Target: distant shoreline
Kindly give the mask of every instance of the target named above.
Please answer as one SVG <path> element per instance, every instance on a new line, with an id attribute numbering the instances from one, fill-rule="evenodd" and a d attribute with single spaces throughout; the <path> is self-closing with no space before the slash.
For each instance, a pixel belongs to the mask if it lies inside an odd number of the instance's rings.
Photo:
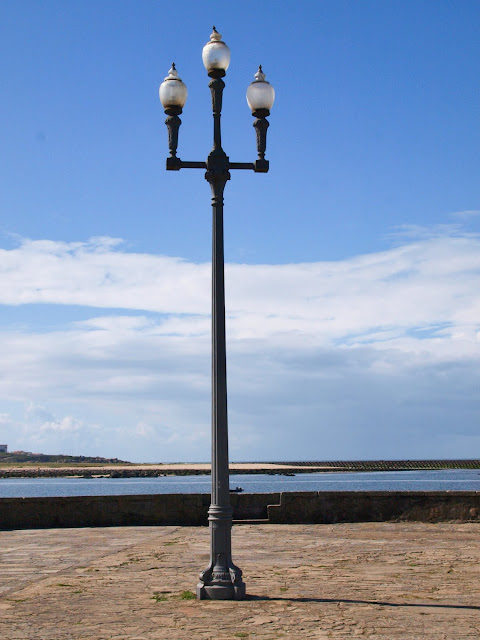
<path id="1" fill-rule="evenodd" d="M 108 478 L 155 477 L 168 476 L 210 475 L 210 463 L 144 464 L 126 463 L 118 464 L 114 463 L 110 464 L 95 463 L 79 464 L 43 463 L 33 462 L 18 464 L 6 463 L 0 464 L 0 478 L 68 477 L 75 478 L 103 477 Z M 282 462 L 230 463 L 230 473 L 285 475 L 322 472 L 398 471 L 461 469 L 480 469 L 480 460 L 420 460 L 386 461 L 375 461 L 299 462 Z"/>

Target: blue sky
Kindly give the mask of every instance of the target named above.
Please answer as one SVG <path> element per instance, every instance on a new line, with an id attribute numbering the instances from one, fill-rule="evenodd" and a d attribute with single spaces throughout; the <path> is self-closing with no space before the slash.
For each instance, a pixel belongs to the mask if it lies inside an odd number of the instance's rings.
<path id="1" fill-rule="evenodd" d="M 184 160 L 204 160 L 212 145 L 212 121 L 208 80 L 200 56 L 214 23 L 232 50 L 222 117 L 223 146 L 233 162 L 255 159 L 255 136 L 244 94 L 260 62 L 276 92 L 266 146 L 271 169 L 267 175 L 236 171 L 226 189 L 225 220 L 230 446 L 232 460 L 458 457 L 479 457 L 480 269 L 479 2 L 298 1 L 222 2 L 3 2 L 0 8 L 0 272 L 0 328 L 3 356 L 0 363 L 0 439 L 14 449 L 123 457 L 137 461 L 207 460 L 209 456 L 209 283 L 211 242 L 210 193 L 201 171 L 166 172 L 167 134 L 157 89 L 174 60 L 189 92 L 180 130 L 179 155 Z"/>

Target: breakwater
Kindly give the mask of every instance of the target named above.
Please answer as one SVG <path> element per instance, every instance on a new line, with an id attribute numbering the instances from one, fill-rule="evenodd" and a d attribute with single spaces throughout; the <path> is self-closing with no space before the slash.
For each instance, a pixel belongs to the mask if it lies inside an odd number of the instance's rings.
<path id="1" fill-rule="evenodd" d="M 331 470 L 336 471 L 401 471 L 424 470 L 459 469 L 480 469 L 480 460 L 476 459 L 457 459 L 427 460 L 382 460 L 360 461 L 324 461 L 278 462 L 275 464 L 294 468 L 296 473 L 300 472 L 306 468 L 317 467 L 325 471 Z"/>
<path id="2" fill-rule="evenodd" d="M 289 524 L 398 521 L 440 522 L 445 521 L 480 522 L 480 491 L 447 491 L 429 492 L 397 491 L 393 492 L 377 491 L 351 492 L 347 491 L 315 492 L 292 492 L 257 494 L 232 494 L 231 499 L 234 522 Z M 0 529 L 32 529 L 39 528 L 150 525 L 183 525 L 194 526 L 207 525 L 207 512 L 210 501 L 210 494 L 159 494 L 151 495 L 59 497 L 41 498 L 0 498 Z"/>

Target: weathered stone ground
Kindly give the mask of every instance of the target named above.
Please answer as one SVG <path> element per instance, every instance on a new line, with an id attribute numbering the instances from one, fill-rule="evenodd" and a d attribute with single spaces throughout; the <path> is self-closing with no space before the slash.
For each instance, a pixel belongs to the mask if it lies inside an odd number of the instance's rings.
<path id="1" fill-rule="evenodd" d="M 207 564 L 209 543 L 207 528 L 173 527 L 136 527 L 89 529 L 56 529 L 0 532 L 0 639 L 5 640 L 208 640 L 271 640 L 279 638 L 306 639 L 334 639 L 361 638 L 397 640 L 463 640 L 480 638 L 480 557 L 478 524 L 365 523 L 328 525 L 245 525 L 233 527 L 234 560 L 243 570 L 249 598 L 243 602 L 220 602 L 188 600 L 188 591 L 194 591 L 199 570 Z"/>

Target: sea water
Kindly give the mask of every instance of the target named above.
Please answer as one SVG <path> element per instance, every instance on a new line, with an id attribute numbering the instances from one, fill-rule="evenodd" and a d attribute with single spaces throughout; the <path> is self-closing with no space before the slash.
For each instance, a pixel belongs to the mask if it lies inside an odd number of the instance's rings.
<path id="1" fill-rule="evenodd" d="M 449 470 L 417 471 L 355 472 L 337 472 L 301 473 L 291 476 L 264 474 L 230 474 L 230 488 L 240 487 L 247 493 L 264 493 L 292 491 L 470 491 L 480 491 L 480 472 L 476 470 Z M 50 497 L 120 495 L 188 493 L 210 493 L 210 475 L 195 475 L 193 476 L 173 476 L 149 478 L 16 478 L 0 479 L 0 497 Z"/>

